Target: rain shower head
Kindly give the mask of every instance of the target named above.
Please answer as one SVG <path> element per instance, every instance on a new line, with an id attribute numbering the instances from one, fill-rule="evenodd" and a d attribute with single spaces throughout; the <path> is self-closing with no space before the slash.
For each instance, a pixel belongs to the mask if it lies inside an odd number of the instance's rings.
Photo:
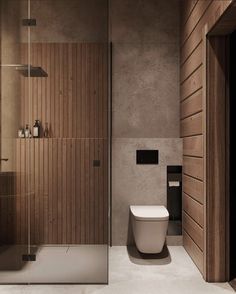
<path id="1" fill-rule="evenodd" d="M 30 67 L 26 65 L 24 66 L 17 66 L 16 69 L 19 73 L 25 77 L 48 77 L 48 75 L 41 67 L 31 66 Z"/>
<path id="2" fill-rule="evenodd" d="M 48 77 L 48 75 L 42 68 L 38 66 L 34 66 L 30 65 L 31 66 L 20 64 L 2 64 L 1 67 L 12 67 L 19 72 L 22 76 L 27 77 Z"/>

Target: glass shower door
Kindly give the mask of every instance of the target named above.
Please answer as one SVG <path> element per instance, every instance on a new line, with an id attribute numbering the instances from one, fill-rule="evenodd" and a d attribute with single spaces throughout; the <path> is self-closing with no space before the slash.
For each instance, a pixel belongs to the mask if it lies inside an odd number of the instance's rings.
<path id="1" fill-rule="evenodd" d="M 1 91 L 1 106 L 0 169 L 0 283 L 26 283 L 28 279 L 27 277 L 28 257 L 30 252 L 29 241 L 29 233 L 28 202 L 32 192 L 30 188 L 27 161 L 27 154 L 21 147 L 21 140 L 18 136 L 18 129 L 25 127 L 21 122 L 21 110 L 26 107 L 22 103 L 21 94 L 23 70 L 27 71 L 28 60 L 23 65 L 21 53 L 22 40 L 28 44 L 29 31 L 27 26 L 25 26 L 23 20 L 28 18 L 28 6 L 26 1 L 16 0 L 0 1 L 1 11 L 1 79 L 0 83 Z M 26 54 L 29 60 L 29 51 L 27 46 Z M 29 95 L 28 86 L 26 90 L 26 95 Z M 23 142 L 27 145 L 26 141 Z"/>
<path id="2" fill-rule="evenodd" d="M 0 212 L 0 283 L 108 283 L 108 225 L 109 147 L 108 121 L 109 113 L 108 84 L 108 10 L 107 1 L 86 0 L 1 0 L 1 159 Z"/>

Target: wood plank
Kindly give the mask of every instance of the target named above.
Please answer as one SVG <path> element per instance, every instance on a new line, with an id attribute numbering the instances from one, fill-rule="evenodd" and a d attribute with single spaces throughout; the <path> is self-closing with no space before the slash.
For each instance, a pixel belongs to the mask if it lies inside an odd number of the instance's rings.
<path id="1" fill-rule="evenodd" d="M 181 119 L 183 119 L 190 116 L 202 111 L 203 110 L 202 99 L 202 89 L 201 89 L 188 98 L 181 102 Z"/>
<path id="2" fill-rule="evenodd" d="M 202 113 L 198 113 L 194 115 L 184 119 L 181 122 L 181 137 L 184 137 L 197 135 L 201 135 L 203 131 L 203 122 Z"/>
<path id="3" fill-rule="evenodd" d="M 200 249 L 202 251 L 203 251 L 204 243 L 203 239 L 204 239 L 203 233 L 203 229 L 187 214 L 184 211 L 183 216 L 183 227 L 184 229 L 193 240 Z"/>
<path id="4" fill-rule="evenodd" d="M 32 78 L 32 88 L 33 96 L 31 102 L 28 92 L 28 80 L 22 78 L 21 95 L 22 105 L 30 106 L 21 108 L 21 117 L 22 125 L 28 123 L 32 126 L 36 118 L 41 119 L 43 128 L 48 121 L 50 128 L 50 138 L 44 138 L 27 140 L 28 146 L 25 140 L 16 139 L 17 144 L 16 167 L 19 172 L 17 177 L 16 188 L 20 196 L 17 202 L 17 213 L 16 220 L 19 225 L 16 232 L 17 242 L 24 244 L 27 240 L 27 207 L 26 190 L 27 186 L 25 174 L 27 168 L 32 176 L 30 180 L 31 188 L 36 193 L 31 198 L 31 212 L 30 219 L 32 244 L 66 244 L 70 243 L 77 244 L 102 244 L 106 235 L 107 223 L 107 208 L 108 202 L 107 195 L 104 191 L 108 182 L 102 178 L 108 175 L 107 166 L 99 167 L 96 171 L 92 164 L 94 158 L 99 151 L 100 146 L 95 139 L 100 137 L 107 136 L 107 110 L 108 106 L 107 91 L 107 44 L 91 43 L 72 44 L 62 43 L 33 43 L 32 48 L 32 64 L 41 64 L 48 74 L 47 78 Z M 27 59 L 27 44 L 22 44 L 22 60 Z M 101 191 L 97 190 L 98 186 L 101 181 Z M 30 158 L 25 157 L 29 152 Z M 100 208 L 95 210 L 95 205 Z"/>
<path id="5" fill-rule="evenodd" d="M 195 49 L 191 55 L 187 60 L 182 66 L 180 70 L 180 79 L 181 85 L 194 71 L 198 70 L 196 69 L 202 65 L 203 56 L 202 58 L 203 49 L 202 46 L 202 41 Z"/>
<path id="6" fill-rule="evenodd" d="M 181 100 L 183 100 L 187 98 L 197 91 L 202 88 L 202 66 L 200 66 L 197 70 L 182 83 L 180 87 L 180 94 Z"/>
<path id="7" fill-rule="evenodd" d="M 203 228 L 204 224 L 204 210 L 203 205 L 198 202 L 189 196 L 187 194 L 183 193 L 183 209 L 197 224 Z"/>
<path id="8" fill-rule="evenodd" d="M 191 176 L 200 180 L 203 180 L 203 159 L 201 158 L 197 158 L 184 156 L 183 159 L 183 173 L 187 175 Z"/>
<path id="9" fill-rule="evenodd" d="M 190 156 L 203 157 L 203 135 L 197 135 L 199 136 L 187 137 L 183 138 L 183 155 Z"/>
<path id="10" fill-rule="evenodd" d="M 180 4 L 182 4 L 181 9 L 181 22 L 182 26 L 185 25 L 185 24 L 190 16 L 194 8 L 198 1 L 199 0 L 185 0 Z"/>
<path id="11" fill-rule="evenodd" d="M 210 34 L 211 36 L 230 35 L 236 28 L 236 22 L 235 17 L 236 11 L 236 7 L 234 4 L 231 8 L 226 11 L 222 17 L 219 23 L 216 23 L 212 29 L 211 28 Z M 230 5 L 228 4 L 230 3 L 226 3 L 226 6 Z M 229 0 L 228 2 L 230 2 Z"/>
<path id="12" fill-rule="evenodd" d="M 228 75 L 228 68 L 226 56 L 228 53 L 228 41 L 227 37 L 211 37 L 207 46 L 208 50 L 207 84 L 206 111 L 207 122 L 206 135 L 207 144 L 206 149 L 206 199 L 207 203 L 206 212 L 206 257 L 207 261 L 206 268 L 207 281 L 224 281 L 227 279 L 226 256 L 226 217 L 227 213 L 226 206 L 227 197 L 226 178 L 227 169 L 226 164 L 227 145 L 226 140 L 226 110 Z"/>
<path id="13" fill-rule="evenodd" d="M 186 193 L 196 200 L 202 204 L 204 203 L 204 198 L 203 183 L 202 181 L 195 179 L 186 175 L 183 175 L 183 192 Z"/>
<path id="14" fill-rule="evenodd" d="M 212 27 L 217 21 L 223 13 L 227 8 L 230 3 L 230 1 L 222 1 L 218 0 L 216 1 L 212 1 L 207 11 L 201 19 L 199 23 L 197 25 L 193 32 L 181 48 L 180 61 L 181 65 L 186 61 L 200 42 L 201 42 L 202 38 L 202 31 L 205 25 L 207 25 L 209 30 L 210 31 Z"/>
<path id="15" fill-rule="evenodd" d="M 203 16 L 206 11 L 213 0 L 206 0 L 204 1 L 198 1 L 195 6 L 191 14 L 191 15 L 182 30 L 181 35 L 181 45 L 185 42 L 193 31 L 196 26 L 200 20 Z"/>
<path id="16" fill-rule="evenodd" d="M 192 259 L 202 274 L 203 272 L 203 253 L 199 248 L 189 236 L 184 230 L 183 235 L 183 241 L 184 247 L 189 254 Z"/>

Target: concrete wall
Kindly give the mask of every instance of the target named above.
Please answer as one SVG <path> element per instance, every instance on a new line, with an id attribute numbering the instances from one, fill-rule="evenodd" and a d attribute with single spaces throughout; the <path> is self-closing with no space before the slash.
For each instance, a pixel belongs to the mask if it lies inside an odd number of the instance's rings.
<path id="1" fill-rule="evenodd" d="M 160 0 L 137 1 L 133 0 L 111 0 L 111 37 L 113 45 L 113 51 L 112 66 L 113 70 L 112 77 L 113 88 L 112 95 L 113 130 L 112 148 L 112 237 L 113 245 L 123 245 L 131 242 L 131 235 L 129 231 L 129 204 L 161 204 L 166 205 L 166 166 L 182 164 L 182 141 L 179 132 L 179 8 L 179 0 L 164 1 Z M 160 163 L 155 166 L 136 166 L 136 149 L 159 149 Z"/>

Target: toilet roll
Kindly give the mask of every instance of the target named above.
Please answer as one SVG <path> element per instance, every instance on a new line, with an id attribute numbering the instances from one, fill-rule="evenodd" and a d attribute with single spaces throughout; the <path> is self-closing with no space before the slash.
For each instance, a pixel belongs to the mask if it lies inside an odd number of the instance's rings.
<path id="1" fill-rule="evenodd" d="M 179 187 L 180 186 L 180 182 L 178 181 L 169 181 L 169 187 Z"/>

